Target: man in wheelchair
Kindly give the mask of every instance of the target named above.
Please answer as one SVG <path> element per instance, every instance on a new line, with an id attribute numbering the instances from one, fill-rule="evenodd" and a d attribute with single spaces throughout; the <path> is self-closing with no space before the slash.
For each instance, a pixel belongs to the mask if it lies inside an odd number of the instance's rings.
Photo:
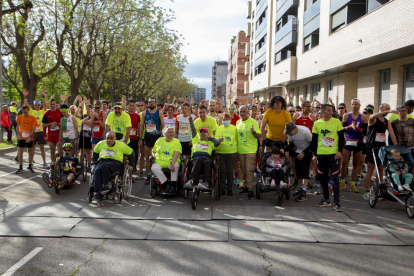
<path id="1" fill-rule="evenodd" d="M 95 146 L 93 154 L 93 163 L 97 162 L 99 157 L 100 161 L 96 165 L 93 172 L 93 178 L 95 196 L 94 199 L 97 200 L 103 200 L 103 192 L 109 190 L 109 187 L 105 185 L 111 180 L 111 174 L 117 171 L 122 171 L 123 167 L 123 163 L 124 155 L 127 155 L 128 162 L 130 171 L 133 171 L 133 168 L 135 160 L 135 155 L 133 150 L 125 144 L 116 140 L 116 135 L 114 131 L 109 131 L 106 135 L 106 140 L 100 142 Z"/>
<path id="2" fill-rule="evenodd" d="M 192 167 L 190 176 L 188 181 L 184 186 L 185 189 L 192 189 L 193 185 L 197 185 L 202 190 L 207 190 L 211 189 L 211 177 L 212 167 L 214 163 L 212 155 L 213 150 L 220 145 L 220 142 L 224 140 L 224 138 L 216 139 L 209 136 L 209 128 L 201 128 L 199 134 L 197 134 L 194 124 L 190 124 L 192 131 L 192 158 L 190 162 L 189 161 L 189 166 Z M 199 184 L 200 175 L 203 175 L 203 183 Z"/>

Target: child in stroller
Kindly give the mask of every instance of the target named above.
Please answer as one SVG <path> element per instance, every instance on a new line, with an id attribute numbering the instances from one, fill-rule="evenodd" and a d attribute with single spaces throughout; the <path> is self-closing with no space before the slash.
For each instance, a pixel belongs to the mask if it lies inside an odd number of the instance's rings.
<path id="1" fill-rule="evenodd" d="M 274 188 L 276 187 L 276 183 L 280 184 L 280 188 L 286 188 L 287 184 L 282 180 L 284 180 L 284 176 L 286 172 L 286 166 L 287 164 L 284 158 L 281 158 L 281 154 L 279 148 L 276 147 L 272 149 L 272 154 L 266 161 L 266 172 L 270 175 L 271 181 L 271 187 Z"/>
<path id="2" fill-rule="evenodd" d="M 408 164 L 404 163 L 391 163 L 393 162 L 400 161 L 404 161 L 403 156 L 402 158 L 400 153 L 401 152 L 396 149 L 392 149 L 390 152 L 389 156 L 387 157 L 388 161 L 388 171 L 389 171 L 394 182 L 398 187 L 399 192 L 404 190 L 411 191 L 410 185 L 412 181 L 413 176 L 412 174 L 408 172 L 409 168 Z M 403 186 L 401 183 L 400 176 L 404 182 Z"/>

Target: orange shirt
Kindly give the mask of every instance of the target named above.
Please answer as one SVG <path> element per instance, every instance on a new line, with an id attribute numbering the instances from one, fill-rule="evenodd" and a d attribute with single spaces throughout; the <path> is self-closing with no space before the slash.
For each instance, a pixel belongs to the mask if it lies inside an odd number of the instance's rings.
<path id="1" fill-rule="evenodd" d="M 23 114 L 19 116 L 18 116 L 16 121 L 19 126 L 19 133 L 22 140 L 26 140 L 30 135 L 31 132 L 32 134 L 33 127 L 37 125 L 37 121 L 35 116 L 32 115 L 26 116 Z M 33 134 L 32 137 L 33 139 Z"/>

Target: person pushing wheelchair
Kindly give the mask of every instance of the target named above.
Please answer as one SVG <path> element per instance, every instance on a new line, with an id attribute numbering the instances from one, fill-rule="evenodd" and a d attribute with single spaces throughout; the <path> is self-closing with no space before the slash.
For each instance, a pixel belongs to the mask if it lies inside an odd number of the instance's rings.
<path id="1" fill-rule="evenodd" d="M 102 187 L 110 181 L 111 174 L 117 171 L 121 171 L 123 168 L 123 163 L 124 155 L 127 155 L 128 163 L 130 171 L 133 171 L 133 167 L 135 163 L 135 154 L 133 150 L 125 144 L 116 140 L 116 135 L 114 131 L 109 131 L 106 135 L 106 140 L 100 142 L 95 146 L 93 154 L 93 163 L 97 163 L 98 158 L 102 160 L 95 166 L 93 175 L 94 179 L 93 179 L 95 195 L 94 199 L 99 200 L 103 200 L 102 190 L 109 190 L 108 186 Z"/>

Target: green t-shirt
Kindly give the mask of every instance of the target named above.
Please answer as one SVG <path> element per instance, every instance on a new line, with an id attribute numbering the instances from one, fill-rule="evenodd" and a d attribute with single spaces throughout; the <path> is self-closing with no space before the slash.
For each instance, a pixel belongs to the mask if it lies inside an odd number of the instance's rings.
<path id="1" fill-rule="evenodd" d="M 213 150 L 215 149 L 214 143 L 211 141 L 201 141 L 201 140 L 198 133 L 192 140 L 192 145 L 193 143 L 192 150 L 192 155 L 196 152 L 205 152 L 211 155 Z"/>
<path id="2" fill-rule="evenodd" d="M 156 142 L 153 148 L 153 152 L 155 153 L 155 163 L 160 164 L 163 168 L 167 168 L 171 163 L 174 155 L 174 151 L 178 151 L 181 155 L 182 151 L 182 147 L 181 144 L 179 140 L 175 138 L 174 137 L 172 141 L 166 143 L 165 137 L 160 137 Z M 181 162 L 179 158 L 178 157 L 177 161 L 179 164 Z"/>
<path id="3" fill-rule="evenodd" d="M 200 129 L 202 128 L 206 128 L 209 130 L 209 134 L 212 138 L 213 136 L 213 131 L 216 131 L 217 129 L 217 123 L 215 119 L 215 118 L 212 117 L 207 115 L 206 117 L 206 121 L 204 122 L 202 122 L 201 118 L 199 118 L 194 121 L 194 125 L 196 129 L 197 133 L 200 133 Z"/>
<path id="4" fill-rule="evenodd" d="M 223 135 L 224 141 L 220 143 L 216 150 L 217 153 L 226 154 L 238 153 L 237 152 L 238 148 L 237 147 L 237 130 L 235 126 L 230 124 L 227 128 L 223 125 L 221 125 L 216 132 L 215 137 L 216 139 L 220 139 Z"/>
<path id="5" fill-rule="evenodd" d="M 327 155 L 336 154 L 338 151 L 338 144 L 339 140 L 337 132 L 343 130 L 343 126 L 339 120 L 335 118 L 332 118 L 328 121 L 324 121 L 322 118 L 316 121 L 313 126 L 313 133 L 318 134 L 318 142 L 317 155 Z"/>
<path id="6" fill-rule="evenodd" d="M 36 129 L 35 127 L 35 132 L 43 132 L 43 122 L 42 124 L 43 117 L 46 112 L 44 109 L 40 109 L 39 111 L 33 110 L 35 109 L 30 109 L 29 112 L 32 115 L 36 118 L 37 122 Z"/>
<path id="7" fill-rule="evenodd" d="M 115 144 L 111 147 L 110 148 L 107 144 L 105 139 L 96 145 L 94 149 L 94 153 L 99 153 L 99 158 L 110 158 L 118 161 L 123 162 L 124 158 L 124 155 L 130 155 L 133 151 L 132 149 L 123 143 L 115 140 Z"/>
<path id="8" fill-rule="evenodd" d="M 251 118 L 246 119 L 248 120 L 243 121 L 242 119 L 238 120 L 236 124 L 237 132 L 238 153 L 241 154 L 247 154 L 256 153 L 258 148 L 258 141 L 254 136 L 251 131 L 251 129 L 252 125 L 256 133 L 261 134 L 257 121 Z"/>
<path id="9" fill-rule="evenodd" d="M 388 120 L 391 122 L 397 119 L 399 119 L 399 114 L 390 113 L 389 117 L 388 115 Z M 412 118 L 412 119 L 414 118 L 412 114 L 408 114 L 407 116 L 408 118 Z"/>
<path id="10" fill-rule="evenodd" d="M 115 115 L 115 112 L 111 112 L 108 116 L 106 121 L 106 125 L 109 125 L 111 128 L 111 130 L 117 133 L 122 133 L 125 138 L 126 134 L 126 128 L 132 126 L 131 121 L 129 114 L 122 112 L 120 117 L 119 115 L 119 117 Z M 129 140 L 126 142 L 129 143 Z"/>

